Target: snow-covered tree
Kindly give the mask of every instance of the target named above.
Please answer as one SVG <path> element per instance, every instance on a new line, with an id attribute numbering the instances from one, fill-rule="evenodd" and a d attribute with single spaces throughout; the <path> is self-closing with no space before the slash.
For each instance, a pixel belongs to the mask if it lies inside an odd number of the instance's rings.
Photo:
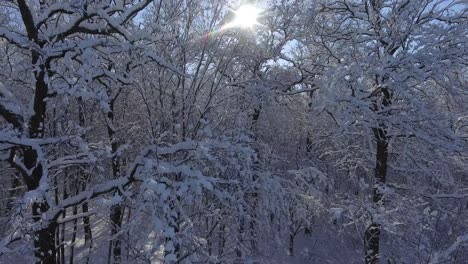
<path id="1" fill-rule="evenodd" d="M 440 263 L 446 261 L 465 262 L 467 246 L 467 98 L 467 4 L 457 0 L 317 0 L 218 1 L 214 0 L 69 0 L 17 0 L 0 2 L 0 262 L 73 263 L 363 263 Z"/>

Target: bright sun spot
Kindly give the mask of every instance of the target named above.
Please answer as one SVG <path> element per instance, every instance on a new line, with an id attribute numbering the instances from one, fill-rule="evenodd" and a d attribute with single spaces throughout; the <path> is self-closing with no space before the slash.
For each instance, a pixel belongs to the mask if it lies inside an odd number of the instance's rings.
<path id="1" fill-rule="evenodd" d="M 262 10 L 255 7 L 256 6 L 250 5 L 243 5 L 236 10 L 234 11 L 235 17 L 231 24 L 233 25 L 231 26 L 236 26 L 244 28 L 251 28 L 255 25 L 259 24 L 257 20 L 259 16 L 260 13 L 262 13 Z"/>

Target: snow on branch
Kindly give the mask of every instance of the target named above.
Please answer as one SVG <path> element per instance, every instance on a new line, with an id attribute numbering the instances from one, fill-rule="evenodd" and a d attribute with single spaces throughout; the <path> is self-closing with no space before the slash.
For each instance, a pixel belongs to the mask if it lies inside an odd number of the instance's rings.
<path id="1" fill-rule="evenodd" d="M 7 121 L 20 131 L 24 131 L 24 119 L 22 114 L 22 110 L 20 104 L 16 99 L 13 94 L 4 87 L 2 83 L 0 83 L 0 115 Z"/>
<path id="2" fill-rule="evenodd" d="M 197 147 L 197 143 L 193 141 L 184 141 L 186 142 L 181 142 L 171 146 L 160 148 L 157 150 L 158 155 L 170 155 L 175 154 L 181 151 L 195 150 Z"/>

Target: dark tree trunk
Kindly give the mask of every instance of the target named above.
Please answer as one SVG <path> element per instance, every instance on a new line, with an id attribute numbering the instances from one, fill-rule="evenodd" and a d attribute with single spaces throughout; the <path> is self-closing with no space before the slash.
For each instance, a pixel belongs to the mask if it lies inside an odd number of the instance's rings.
<path id="1" fill-rule="evenodd" d="M 58 231 L 60 231 L 60 240 L 57 241 L 60 241 L 59 254 L 60 263 L 65 264 L 65 239 L 66 223 L 63 223 L 61 227 Z M 65 218 L 66 214 L 66 210 L 63 210 L 63 214 L 62 217 Z"/>
<path id="2" fill-rule="evenodd" d="M 242 261 L 242 257 L 243 255 L 242 248 L 243 240 L 245 229 L 245 216 L 242 215 L 240 220 L 239 227 L 239 235 L 237 248 L 235 249 L 237 260 L 238 262 Z"/>
<path id="3" fill-rule="evenodd" d="M 310 130 L 308 129 L 307 128 L 306 139 L 306 153 L 311 153 L 313 149 L 312 135 Z M 308 93 L 309 97 L 308 110 L 309 114 L 312 110 L 313 104 L 313 99 L 314 93 L 317 88 L 313 85 L 312 86 L 313 90 Z"/>
<path id="4" fill-rule="evenodd" d="M 56 223 L 52 221 L 47 226 L 36 231 L 35 232 L 34 247 L 35 245 L 35 256 L 38 260 L 37 259 L 37 263 L 46 264 L 56 264 L 56 250 L 55 239 Z M 45 202 L 34 202 L 32 206 L 33 214 L 33 219 L 35 223 L 40 224 L 41 220 L 41 215 L 49 209 L 49 205 Z"/>
<path id="5" fill-rule="evenodd" d="M 89 246 L 90 250 L 92 247 L 92 232 L 90 224 L 90 220 L 89 216 L 84 216 L 83 218 L 84 234 L 85 240 L 85 244 Z M 85 103 L 82 98 L 78 98 L 79 112 L 79 124 L 81 127 L 85 127 L 86 125 L 85 109 L 86 107 Z M 82 191 L 85 191 L 90 179 L 90 175 L 88 174 L 84 171 L 81 172 L 81 173 L 83 177 L 82 184 Z M 88 202 L 86 200 L 82 205 L 82 211 L 85 215 L 89 210 Z"/>
<path id="6" fill-rule="evenodd" d="M 383 195 L 379 189 L 386 181 L 387 170 L 388 164 L 388 143 L 383 129 L 379 128 L 376 130 L 379 137 L 377 141 L 377 149 L 376 158 L 375 173 L 376 185 L 373 191 L 373 201 L 377 206 L 381 206 L 383 202 Z M 366 254 L 365 258 L 366 264 L 374 264 L 379 263 L 379 246 L 380 242 L 381 226 L 377 223 L 372 223 L 367 229 L 365 233 L 365 246 Z"/>
<path id="7" fill-rule="evenodd" d="M 310 132 L 310 131 L 307 132 L 306 145 L 306 153 L 311 153 L 313 148 L 312 141 L 312 136 Z"/>
<path id="8" fill-rule="evenodd" d="M 129 259 L 131 250 L 130 246 L 131 246 L 129 242 L 131 241 L 131 236 L 130 229 L 128 229 L 127 232 L 127 239 L 128 243 L 126 243 L 127 245 L 126 256 L 126 260 L 128 263 Z M 131 208 L 128 208 L 127 220 L 127 224 L 129 224 L 131 221 Z"/>
<path id="9" fill-rule="evenodd" d="M 45 201 L 43 197 L 39 197 L 40 200 L 37 201 L 32 204 L 32 217 L 34 222 L 38 225 L 38 229 L 34 233 L 34 238 L 35 255 L 37 259 L 37 263 L 46 264 L 56 264 L 56 242 L 55 237 L 57 225 L 54 219 L 47 223 L 42 223 L 42 214 L 47 212 L 49 209 L 49 204 Z M 37 154 L 32 148 L 28 148 L 24 151 L 25 167 L 32 169 L 31 177 L 26 182 L 29 191 L 37 190 L 42 177 L 42 165 L 36 164 L 37 160 Z"/>
<path id="10" fill-rule="evenodd" d="M 225 225 L 221 224 L 219 229 L 218 238 L 218 256 L 222 256 L 224 254 L 225 240 Z"/>
<path id="11" fill-rule="evenodd" d="M 66 223 L 63 223 L 59 229 L 61 236 L 60 240 L 59 255 L 60 263 L 65 264 L 65 239 Z M 67 199 L 68 197 L 67 183 L 68 175 L 68 169 L 65 169 L 64 172 L 65 176 L 65 180 L 63 184 L 63 199 Z M 66 210 L 63 210 L 62 217 L 62 219 L 65 219 L 66 215 Z"/>
<path id="12" fill-rule="evenodd" d="M 177 195 L 176 196 L 176 201 L 171 201 L 170 204 L 171 211 L 176 211 L 174 212 L 176 213 L 171 215 L 171 221 L 168 225 L 173 228 L 174 232 L 174 234 L 178 234 L 180 231 L 180 227 L 179 223 L 180 219 L 180 213 L 178 207 L 177 209 L 177 204 L 180 204 L 181 197 Z M 173 253 L 175 256 L 177 260 L 179 260 L 181 256 L 181 249 L 179 241 L 173 237 L 167 237 L 166 239 L 166 243 L 171 242 L 172 242 L 174 249 L 173 248 Z M 182 175 L 179 173 L 175 175 L 175 181 L 179 183 L 182 179 Z M 167 255 L 171 253 L 170 251 L 166 251 L 164 255 Z"/>
<path id="13" fill-rule="evenodd" d="M 111 206 L 110 212 L 111 232 L 111 240 L 109 246 L 109 263 L 113 262 L 117 264 L 121 262 L 121 241 L 120 232 L 122 224 L 122 220 L 123 210 L 121 204 L 116 204 Z M 120 174 L 120 158 L 117 153 L 119 146 L 118 140 L 114 128 L 114 105 L 115 101 L 120 93 L 120 90 L 115 97 L 111 101 L 109 105 L 111 110 L 107 113 L 108 121 L 112 123 L 107 126 L 108 134 L 111 145 L 112 153 L 114 156 L 112 158 L 112 170 L 114 179 L 118 178 Z M 116 191 L 115 194 L 119 194 Z"/>
<path id="14" fill-rule="evenodd" d="M 41 55 L 36 49 L 31 49 L 31 65 L 37 66 L 33 72 L 35 80 L 35 87 L 33 103 L 33 112 L 29 120 L 29 138 L 35 139 L 44 137 L 44 126 L 46 118 L 46 100 L 48 93 L 48 86 L 45 80 L 46 75 L 49 71 L 49 63 L 41 61 Z M 48 211 L 50 205 L 45 201 L 44 197 L 37 197 L 40 199 L 32 204 L 32 214 L 33 220 L 38 226 L 38 230 L 34 230 L 34 238 L 35 254 L 38 263 L 49 264 L 56 264 L 56 245 L 55 234 L 57 225 L 55 221 L 48 223 L 42 223 L 42 214 Z M 23 148 L 24 165 L 32 172 L 22 176 L 27 186 L 29 191 L 37 190 L 43 176 L 42 170 L 42 166 L 38 160 L 38 155 L 35 150 L 29 147 Z M 16 0 L 26 32 L 29 40 L 42 48 L 43 44 L 38 38 L 38 29 L 34 21 L 34 17 L 29 6 L 25 0 Z"/>
<path id="15" fill-rule="evenodd" d="M 209 237 L 207 237 L 207 241 L 208 255 L 211 256 L 212 254 L 212 239 Z M 208 217 L 206 217 L 205 219 L 206 229 L 208 233 L 210 229 L 210 222 Z"/>
<path id="16" fill-rule="evenodd" d="M 91 248 L 92 242 L 92 230 L 90 224 L 90 220 L 89 216 L 84 216 L 83 219 L 84 232 L 85 244 L 88 244 Z M 84 202 L 82 205 L 82 212 L 85 214 L 89 212 L 88 202 Z"/>
<path id="17" fill-rule="evenodd" d="M 46 105 L 45 100 L 47 96 L 48 87 L 44 81 L 45 76 L 43 71 L 36 73 L 36 87 L 34 101 L 34 113 L 30 120 L 30 127 L 29 134 L 30 138 L 43 138 L 44 134 L 44 129 Z M 49 264 L 56 264 L 56 255 L 55 234 L 57 225 L 53 220 L 39 230 L 35 231 L 35 256 L 39 258 L 38 263 Z M 33 191 L 38 188 L 42 178 L 42 166 L 35 150 L 29 147 L 24 149 L 24 163 L 26 167 L 32 171 L 31 176 L 25 180 L 28 187 L 28 191 Z M 42 221 L 41 216 L 42 214 L 48 212 L 49 206 L 45 200 L 33 203 L 32 208 L 33 212 L 32 213 L 34 222 L 38 223 Z M 33 62 L 37 62 L 38 58 L 33 56 Z"/>
<path id="18" fill-rule="evenodd" d="M 366 229 L 365 236 L 365 241 L 366 245 L 365 248 L 366 252 L 365 260 L 366 264 L 378 264 L 380 259 L 379 252 L 380 237 L 381 231 L 381 227 L 379 224 L 373 223 Z"/>
<path id="19" fill-rule="evenodd" d="M 36 79 L 36 85 L 33 108 L 35 113 L 31 116 L 29 127 L 30 138 L 44 138 L 44 127 L 46 115 L 46 104 L 45 99 L 47 98 L 48 90 L 47 84 L 45 82 L 45 68 L 43 65 L 39 71 L 35 73 Z M 39 259 L 37 263 L 50 264 L 56 264 L 56 255 L 55 234 L 57 225 L 53 219 L 50 223 L 46 223 L 46 226 L 35 232 L 35 256 Z M 31 177 L 26 182 L 29 191 L 32 191 L 38 188 L 42 178 L 42 166 L 35 149 L 28 147 L 24 151 L 24 162 L 27 169 L 32 169 Z M 48 212 L 49 206 L 45 200 L 43 201 L 33 203 L 32 208 L 33 212 L 32 213 L 34 222 L 40 222 L 42 214 Z M 33 54 L 33 65 L 39 60 L 38 54 Z"/>
<path id="20" fill-rule="evenodd" d="M 373 192 L 373 202 L 378 207 L 383 205 L 383 193 L 379 190 L 386 182 L 388 163 L 388 144 L 387 127 L 382 121 L 373 129 L 374 136 L 376 140 L 376 157 L 374 173 L 375 182 L 376 181 Z M 380 237 L 382 228 L 381 228 L 380 224 L 373 221 L 369 227 L 367 228 L 364 236 L 365 242 L 365 260 L 366 264 L 378 264 L 380 258 L 379 253 Z M 381 88 L 381 98 L 383 107 L 387 107 L 391 105 L 391 92 L 385 88 Z M 374 101 L 373 110 L 378 111 L 380 107 Z"/>
<path id="21" fill-rule="evenodd" d="M 254 189 L 249 199 L 251 204 L 250 213 L 250 221 L 249 225 L 250 239 L 251 248 L 252 252 L 258 252 L 257 233 L 256 227 L 257 225 L 257 212 L 259 197 L 259 192 L 257 184 L 259 177 L 256 171 L 258 171 L 260 164 L 260 155 L 259 150 L 257 144 L 258 139 L 257 134 L 257 130 L 258 122 L 261 112 L 261 107 L 256 107 L 251 115 L 252 119 L 252 127 L 251 129 L 254 135 L 254 143 L 255 141 L 254 149 L 255 153 L 253 159 L 253 170 L 254 172 L 251 179 L 254 185 Z"/>
<path id="22" fill-rule="evenodd" d="M 290 256 L 293 256 L 294 254 L 294 245 L 296 233 L 296 228 L 294 228 L 294 213 L 290 208 L 289 217 L 290 215 L 291 222 L 289 226 L 289 237 L 288 252 Z"/>
<path id="23" fill-rule="evenodd" d="M 77 224 L 78 220 L 74 218 L 73 223 L 73 231 L 72 235 L 70 251 L 69 264 L 73 264 L 74 262 L 74 251 L 76 239 L 77 233 Z M 78 211 L 78 206 L 74 205 L 76 206 L 73 206 L 73 216 L 77 215 Z"/>
<path id="24" fill-rule="evenodd" d="M 111 208 L 110 218 L 111 222 L 111 234 L 112 240 L 111 238 L 110 244 L 112 259 L 113 263 L 120 263 L 121 261 L 121 241 L 119 237 L 119 233 L 121 228 L 122 218 L 122 209 L 121 205 L 113 205 Z"/>
<path id="25" fill-rule="evenodd" d="M 290 256 L 294 256 L 294 249 L 295 235 L 291 232 L 289 237 L 289 241 L 288 252 Z"/>

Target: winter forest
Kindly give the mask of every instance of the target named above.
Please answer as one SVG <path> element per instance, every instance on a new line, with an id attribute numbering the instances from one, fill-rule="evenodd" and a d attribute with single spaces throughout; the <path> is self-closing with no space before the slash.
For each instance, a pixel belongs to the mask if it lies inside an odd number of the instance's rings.
<path id="1" fill-rule="evenodd" d="M 468 0 L 0 0 L 0 263 L 86 264 L 167 263 L 306 264 L 310 263 L 367 264 L 418 264 L 468 263 Z"/>

